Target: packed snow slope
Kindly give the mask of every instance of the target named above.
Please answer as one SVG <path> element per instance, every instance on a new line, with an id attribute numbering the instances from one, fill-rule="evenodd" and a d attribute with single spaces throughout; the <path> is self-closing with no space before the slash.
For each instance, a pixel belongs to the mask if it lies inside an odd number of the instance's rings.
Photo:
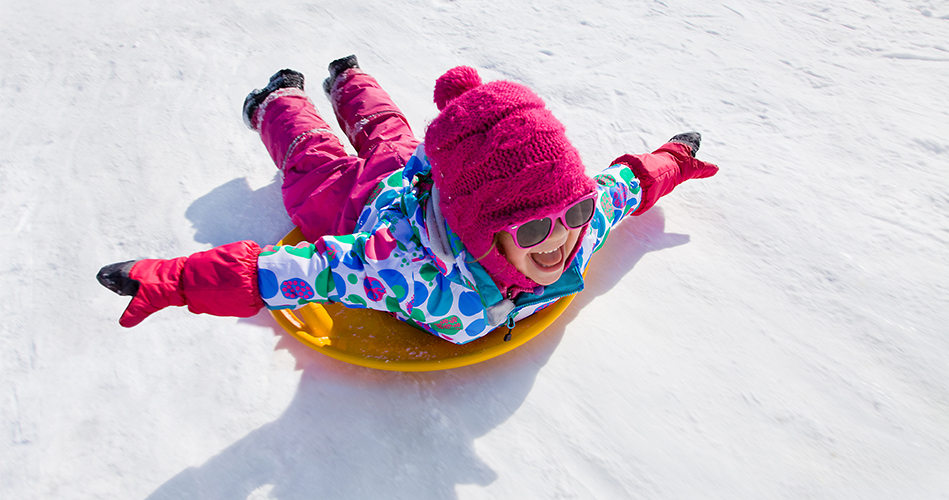
<path id="1" fill-rule="evenodd" d="M 0 497 L 23 499 L 492 499 L 500 498 L 949 499 L 949 5 L 943 1 L 533 1 L 182 1 L 1 0 L 0 16 Z M 563 122 L 592 175 L 624 152 L 649 152 L 676 133 L 697 129 L 705 135 L 699 156 L 722 166 L 719 176 L 686 182 L 645 216 L 626 221 L 595 260 L 585 290 L 546 334 L 508 355 L 472 367 L 426 374 L 389 373 L 349 366 L 310 351 L 282 332 L 266 312 L 247 320 L 192 315 L 182 309 L 163 311 L 128 331 L 116 323 L 127 301 L 100 287 L 93 277 L 103 264 L 130 259 L 180 256 L 244 238 L 271 244 L 291 228 L 279 199 L 279 178 L 257 136 L 241 123 L 243 97 L 284 66 L 305 72 L 317 108 L 332 118 L 319 86 L 330 60 L 352 53 L 390 91 L 420 137 L 437 112 L 432 100 L 433 80 L 454 65 L 473 65 L 486 80 L 509 79 L 531 86 Z"/>

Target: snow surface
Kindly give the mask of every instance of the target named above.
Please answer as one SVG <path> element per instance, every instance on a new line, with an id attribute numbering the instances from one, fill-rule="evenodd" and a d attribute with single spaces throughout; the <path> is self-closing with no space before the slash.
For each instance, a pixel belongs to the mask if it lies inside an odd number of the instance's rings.
<path id="1" fill-rule="evenodd" d="M 949 499 L 949 3 L 935 0 L 754 1 L 570 1 L 500 2 L 480 0 L 270 2 L 4 0 L 0 4 L 0 421 L 0 497 L 22 499 L 348 499 L 352 498 Z M 718 177 L 684 184 L 649 213 L 618 228 L 590 270 L 587 289 L 543 336 L 502 358 L 445 373 L 401 374 L 358 368 L 318 355 L 284 334 L 266 312 L 247 320 L 192 315 L 181 309 L 163 311 L 130 331 L 116 324 L 126 301 L 99 287 L 93 276 L 103 264 L 135 258 L 180 256 L 239 239 L 273 242 L 291 228 L 280 204 L 277 174 L 257 136 L 243 127 L 239 112 L 244 96 L 284 66 L 304 71 L 320 111 L 330 112 L 318 86 L 329 60 L 352 53 L 385 85 L 421 136 L 436 112 L 431 100 L 434 79 L 454 65 L 474 65 L 486 80 L 505 78 L 528 84 L 547 100 L 594 174 L 623 152 L 648 152 L 676 133 L 695 129 L 705 134 L 700 156 L 723 167 Z"/>

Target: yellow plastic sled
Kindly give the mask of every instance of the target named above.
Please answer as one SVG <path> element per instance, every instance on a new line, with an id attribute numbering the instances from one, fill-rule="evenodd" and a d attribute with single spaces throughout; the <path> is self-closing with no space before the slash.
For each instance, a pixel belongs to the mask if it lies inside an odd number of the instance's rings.
<path id="1" fill-rule="evenodd" d="M 276 310 L 270 311 L 279 324 L 296 339 L 316 351 L 339 360 L 361 366 L 392 371 L 436 371 L 470 365 L 492 358 L 516 348 L 539 334 L 558 318 L 573 299 L 572 295 L 563 298 L 551 306 L 517 322 L 516 327 L 510 330 L 502 326 L 482 337 L 464 345 L 453 344 L 396 319 L 385 312 L 367 309 L 350 309 L 338 304 L 310 304 L 295 310 Z M 281 245 L 294 245 L 305 240 L 298 227 L 277 243 Z M 511 336 L 509 341 L 503 340 L 509 331 Z"/>

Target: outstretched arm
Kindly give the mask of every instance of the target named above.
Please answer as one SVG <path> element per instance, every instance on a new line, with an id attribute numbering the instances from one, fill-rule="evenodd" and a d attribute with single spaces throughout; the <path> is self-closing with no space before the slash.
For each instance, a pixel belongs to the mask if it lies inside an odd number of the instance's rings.
<path id="1" fill-rule="evenodd" d="M 249 317 L 256 314 L 264 305 L 258 290 L 257 273 L 257 257 L 261 249 L 254 241 L 243 241 L 217 247 L 210 250 L 172 259 L 148 259 L 111 264 L 100 269 L 96 277 L 102 285 L 120 295 L 133 297 L 119 321 L 123 327 L 133 327 L 155 312 L 169 306 L 187 306 L 192 313 L 204 313 L 221 316 Z"/>
<path id="2" fill-rule="evenodd" d="M 695 131 L 678 135 L 652 153 L 637 155 L 623 155 L 612 162 L 627 165 L 640 181 L 643 191 L 642 203 L 632 215 L 641 215 L 651 208 L 660 198 L 672 192 L 675 187 L 688 179 L 705 178 L 715 175 L 719 169 L 716 165 L 696 159 L 694 156 L 699 147 L 701 135 Z"/>

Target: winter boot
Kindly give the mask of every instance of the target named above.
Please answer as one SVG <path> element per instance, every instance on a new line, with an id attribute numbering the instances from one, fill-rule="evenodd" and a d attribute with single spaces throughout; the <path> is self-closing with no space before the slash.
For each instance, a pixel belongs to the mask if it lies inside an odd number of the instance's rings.
<path id="1" fill-rule="evenodd" d="M 332 89 L 332 87 L 339 75 L 348 69 L 355 68 L 359 68 L 358 62 L 355 55 L 350 55 L 331 62 L 328 67 L 330 76 L 323 81 L 323 89 L 326 94 L 329 95 Z"/>
<path id="2" fill-rule="evenodd" d="M 256 111 L 260 104 L 274 91 L 281 88 L 294 87 L 304 91 L 304 75 L 294 70 L 288 69 L 282 69 L 271 77 L 267 86 L 263 89 L 255 89 L 249 93 L 245 99 L 243 106 L 243 118 L 246 125 L 253 130 L 256 130 L 253 124 L 253 118 Z"/>

